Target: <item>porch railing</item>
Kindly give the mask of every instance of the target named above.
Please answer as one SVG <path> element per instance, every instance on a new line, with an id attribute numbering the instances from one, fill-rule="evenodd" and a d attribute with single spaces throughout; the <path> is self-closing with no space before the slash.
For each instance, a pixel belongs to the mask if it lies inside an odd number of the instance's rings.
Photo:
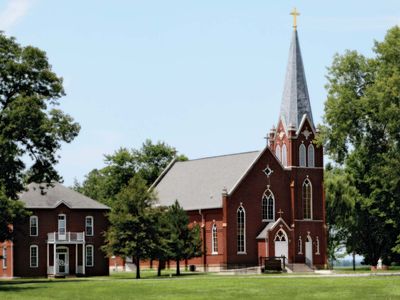
<path id="1" fill-rule="evenodd" d="M 66 232 L 65 234 L 61 234 L 57 232 L 50 232 L 52 233 L 48 233 L 48 243 L 84 243 L 85 241 L 85 233 L 83 232 Z"/>

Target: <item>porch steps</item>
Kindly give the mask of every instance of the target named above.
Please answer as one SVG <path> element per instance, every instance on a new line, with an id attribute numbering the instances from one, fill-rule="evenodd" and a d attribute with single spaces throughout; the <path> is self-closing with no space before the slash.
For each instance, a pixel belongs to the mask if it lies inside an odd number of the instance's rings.
<path id="1" fill-rule="evenodd" d="M 292 272 L 287 271 L 290 273 L 293 272 L 297 273 L 301 273 L 314 272 L 314 270 L 307 265 L 306 264 L 298 263 L 294 263 L 296 264 L 291 264 L 286 266 L 287 269 L 291 271 Z"/>

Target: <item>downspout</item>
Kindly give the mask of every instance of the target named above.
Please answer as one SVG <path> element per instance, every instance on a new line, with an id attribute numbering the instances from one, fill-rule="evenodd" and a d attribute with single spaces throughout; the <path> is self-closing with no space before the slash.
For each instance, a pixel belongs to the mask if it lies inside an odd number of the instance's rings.
<path id="1" fill-rule="evenodd" d="M 205 220 L 204 215 L 201 210 L 200 208 L 199 210 L 199 214 L 201 217 L 201 223 L 203 247 L 203 268 L 206 273 L 207 265 L 207 255 L 206 250 L 207 252 L 206 245 L 206 235 Z"/>

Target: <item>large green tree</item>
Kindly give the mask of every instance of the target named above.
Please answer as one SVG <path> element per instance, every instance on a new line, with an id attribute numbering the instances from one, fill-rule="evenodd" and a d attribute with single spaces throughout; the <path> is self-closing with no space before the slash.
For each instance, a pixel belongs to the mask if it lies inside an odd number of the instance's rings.
<path id="1" fill-rule="evenodd" d="M 109 215 L 110 227 L 106 234 L 106 243 L 103 249 L 109 255 L 118 255 L 124 257 L 134 257 L 136 266 L 136 278 L 140 279 L 140 260 L 150 258 L 156 247 L 159 227 L 158 226 L 158 213 L 152 207 L 155 198 L 149 190 L 144 181 L 139 175 L 135 175 L 129 182 L 127 186 L 115 197 L 115 203 Z"/>
<path id="2" fill-rule="evenodd" d="M 163 142 L 152 143 L 151 140 L 146 140 L 140 149 L 134 149 L 130 150 L 126 148 L 120 148 L 111 155 L 105 155 L 105 167 L 92 170 L 85 178 L 82 184 L 76 182 L 74 188 L 78 191 L 92 198 L 112 206 L 114 197 L 127 185 L 129 181 L 135 174 L 139 174 L 145 181 L 148 186 L 152 184 L 171 161 L 175 158 L 179 160 L 188 160 L 185 156 L 178 154 L 176 149 Z"/>
<path id="3" fill-rule="evenodd" d="M 357 237 L 356 251 L 365 257 L 365 262 L 376 265 L 378 259 L 382 258 L 387 262 L 393 259 L 393 250 L 399 250 L 398 244 L 400 240 L 396 240 L 400 233 L 399 227 L 400 221 L 400 68 L 400 28 L 396 26 L 389 30 L 382 42 L 375 42 L 373 49 L 375 56 L 370 59 L 355 51 L 348 51 L 344 54 L 335 56 L 332 65 L 328 70 L 327 83 L 328 96 L 325 105 L 324 126 L 321 127 L 321 138 L 330 157 L 343 168 L 351 178 L 358 195 L 354 205 L 356 219 L 354 223 Z"/>
<path id="4" fill-rule="evenodd" d="M 169 233 L 170 237 L 169 242 L 169 246 L 171 255 L 171 259 L 176 260 L 176 275 L 180 275 L 180 260 L 201 256 L 201 248 L 202 244 L 200 232 L 200 228 L 198 224 L 190 228 L 189 225 L 189 219 L 187 214 L 179 204 L 177 200 L 175 203 L 169 207 L 168 212 Z"/>
<path id="5" fill-rule="evenodd" d="M 17 43 L 15 39 L 0 32 L 0 180 L 0 187 L 6 196 L 12 199 L 16 199 L 18 194 L 23 188 L 25 183 L 32 182 L 46 182 L 57 181 L 61 179 L 54 167 L 58 160 L 57 152 L 63 142 L 70 142 L 79 134 L 80 127 L 71 117 L 57 108 L 60 98 L 65 95 L 62 83 L 62 78 L 58 77 L 52 70 L 45 52 L 37 48 L 30 46 L 23 47 Z M 0 241 L 5 237 L 0 235 Z M 0 232 L 5 232 L 3 227 Z M 9 217 L 7 221 L 13 221 Z"/>

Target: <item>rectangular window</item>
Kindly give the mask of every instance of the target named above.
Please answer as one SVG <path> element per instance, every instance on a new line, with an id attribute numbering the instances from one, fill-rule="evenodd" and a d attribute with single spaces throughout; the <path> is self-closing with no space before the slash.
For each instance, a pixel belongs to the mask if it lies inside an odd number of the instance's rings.
<path id="1" fill-rule="evenodd" d="M 38 266 L 38 247 L 37 245 L 34 245 L 30 246 L 30 267 L 33 268 L 37 268 Z"/>
<path id="2" fill-rule="evenodd" d="M 86 266 L 89 267 L 93 267 L 94 263 L 94 246 L 92 245 L 87 245 L 86 248 Z"/>
<path id="3" fill-rule="evenodd" d="M 94 234 L 93 225 L 94 221 L 93 223 L 93 217 L 91 216 L 87 216 L 85 219 L 85 231 L 87 236 L 93 236 Z"/>
<path id="4" fill-rule="evenodd" d="M 31 216 L 30 219 L 30 236 L 38 236 L 38 217 L 36 216 Z"/>
<path id="5" fill-rule="evenodd" d="M 7 247 L 4 246 L 3 249 L 2 253 L 3 259 L 3 269 L 6 269 L 7 267 Z"/>

